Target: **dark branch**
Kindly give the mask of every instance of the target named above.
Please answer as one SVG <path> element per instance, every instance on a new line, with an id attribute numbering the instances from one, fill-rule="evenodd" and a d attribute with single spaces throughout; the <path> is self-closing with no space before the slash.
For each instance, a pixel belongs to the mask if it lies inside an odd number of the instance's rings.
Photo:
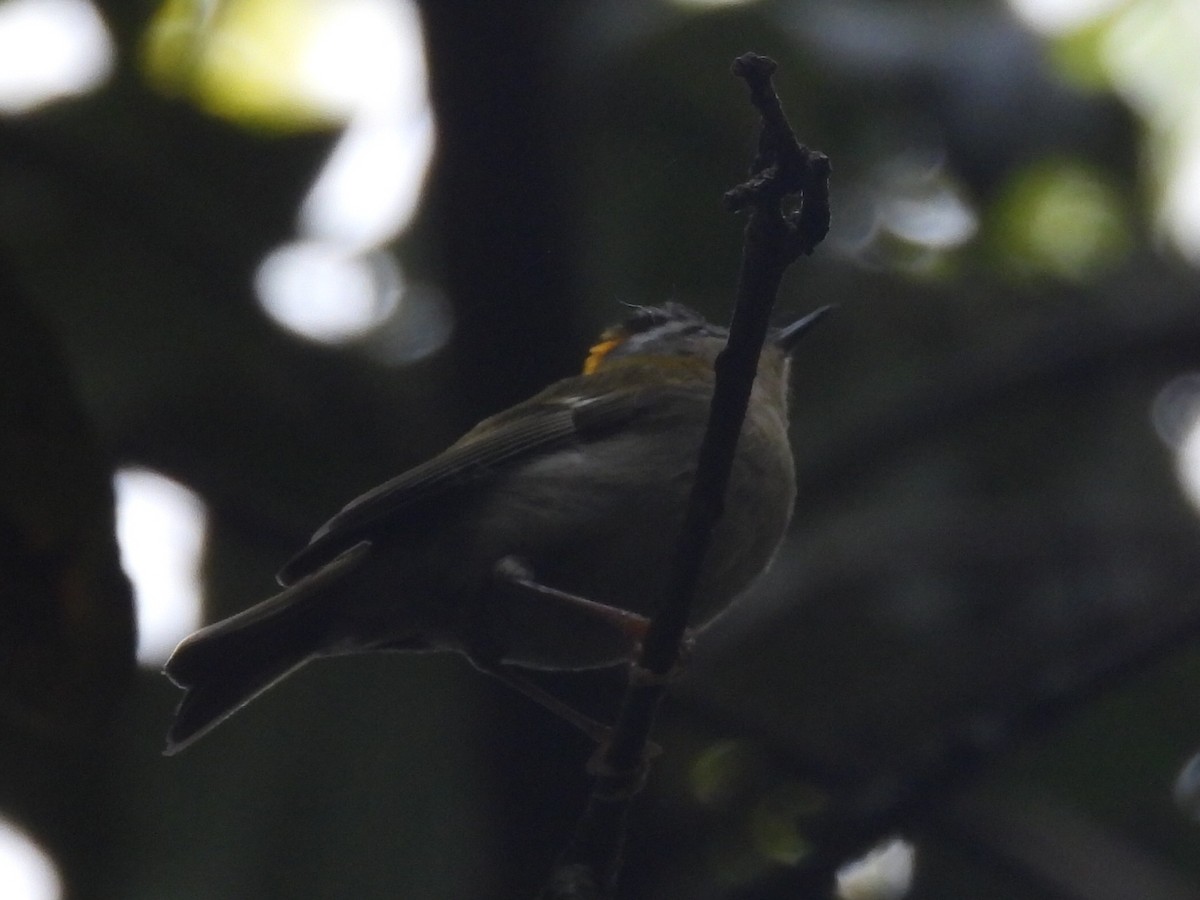
<path id="1" fill-rule="evenodd" d="M 650 731 L 670 675 L 677 663 L 699 576 L 723 502 L 735 452 L 779 284 L 787 267 L 801 255 L 809 255 L 828 230 L 828 161 L 824 155 L 802 147 L 791 130 L 770 80 L 776 63 L 753 53 L 735 59 L 732 72 L 745 80 L 762 121 L 758 152 L 748 181 L 727 193 L 725 202 L 733 211 L 749 210 L 735 306 L 727 346 L 717 359 L 714 395 L 699 458 L 697 474 L 671 566 L 664 602 L 649 626 L 639 659 L 631 668 L 629 683 L 609 742 L 601 747 L 591 765 L 596 778 L 587 808 L 544 896 L 560 900 L 607 896 L 617 877 L 630 802 L 645 781 Z M 783 202 L 794 196 L 799 207 L 785 214 Z"/>

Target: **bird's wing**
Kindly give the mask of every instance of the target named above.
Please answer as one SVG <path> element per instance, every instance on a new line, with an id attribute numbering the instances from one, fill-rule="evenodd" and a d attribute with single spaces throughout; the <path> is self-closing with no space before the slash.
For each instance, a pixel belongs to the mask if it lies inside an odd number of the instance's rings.
<path id="1" fill-rule="evenodd" d="M 280 584 L 288 586 L 325 565 L 362 540 L 370 540 L 411 523 L 416 508 L 425 508 L 432 498 L 447 503 L 449 494 L 478 482 L 516 462 L 572 442 L 594 440 L 619 427 L 678 390 L 667 387 L 602 393 L 594 398 L 562 390 L 560 385 L 480 423 L 444 452 L 356 498 L 315 532 L 308 545 L 287 563 L 276 577 Z"/>

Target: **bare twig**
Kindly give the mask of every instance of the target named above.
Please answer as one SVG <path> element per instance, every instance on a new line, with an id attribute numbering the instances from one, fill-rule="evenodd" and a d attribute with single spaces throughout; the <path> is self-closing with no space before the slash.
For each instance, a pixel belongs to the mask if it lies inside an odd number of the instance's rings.
<path id="1" fill-rule="evenodd" d="M 676 665 L 701 568 L 719 516 L 771 312 L 783 273 L 800 255 L 809 255 L 828 230 L 828 161 L 824 155 L 801 146 L 789 126 L 771 82 L 776 63 L 753 53 L 735 59 L 732 72 L 745 80 L 762 121 L 758 152 L 748 180 L 726 194 L 726 204 L 735 211 L 749 209 L 736 301 L 727 345 L 715 362 L 716 381 L 708 423 L 700 451 L 697 474 L 668 577 L 668 587 L 662 606 L 651 622 L 638 661 L 631 666 L 629 683 L 610 740 L 600 748 L 591 765 L 596 776 L 589 802 L 544 896 L 556 900 L 578 900 L 609 895 L 617 877 L 630 802 L 645 781 L 650 730 L 670 674 Z M 791 196 L 800 200 L 796 209 L 785 214 L 782 202 Z"/>

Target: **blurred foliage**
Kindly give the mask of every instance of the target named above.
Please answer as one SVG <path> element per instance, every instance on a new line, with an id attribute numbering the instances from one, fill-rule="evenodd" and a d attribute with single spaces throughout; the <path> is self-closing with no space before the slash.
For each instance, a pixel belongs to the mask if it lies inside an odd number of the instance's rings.
<path id="1" fill-rule="evenodd" d="M 391 246 L 410 283 L 444 297 L 454 334 L 443 352 L 400 367 L 383 365 L 357 345 L 325 348 L 283 332 L 256 305 L 252 279 L 263 256 L 295 234 L 297 209 L 336 138 L 333 122 L 234 65 L 219 91 L 197 73 L 221 26 L 265 8 L 300 29 L 313 4 L 168 3 L 100 4 L 118 48 L 118 71 L 102 90 L 0 122 L 0 253 L 30 320 L 5 311 L 6 388 L 48 412 L 25 422 L 8 412 L 2 451 L 47 431 L 57 496 L 21 505 L 102 550 L 107 581 L 84 595 L 108 617 L 90 635 L 130 635 L 114 575 L 104 472 L 117 462 L 154 467 L 200 492 L 213 512 L 206 571 L 210 619 L 266 596 L 276 566 L 347 498 L 439 450 L 473 422 L 578 367 L 592 333 L 632 303 L 677 298 L 724 319 L 737 274 L 741 223 L 721 210 L 720 195 L 742 177 L 754 149 L 753 115 L 727 64 L 748 48 L 779 60 L 778 86 L 798 134 L 834 161 L 834 233 L 786 282 L 780 316 L 834 301 L 840 311 L 797 359 L 793 434 L 801 486 L 795 526 L 774 567 L 751 597 L 700 638 L 691 672 L 666 707 L 651 784 L 635 809 L 624 887 L 626 897 L 820 897 L 835 866 L 895 833 L 917 842 L 915 897 L 1180 899 L 1200 895 L 1200 831 L 1170 799 L 1176 772 L 1200 747 L 1194 697 L 1200 689 L 1200 529 L 1149 413 L 1162 386 L 1200 366 L 1199 284 L 1176 191 L 1200 83 L 1170 38 L 1190 35 L 1187 5 L 1128 0 L 1076 31 L 1040 38 L 999 2 L 766 2 L 704 12 L 665 3 L 534 0 L 505 7 L 447 0 L 422 5 L 439 151 L 416 223 Z M 0 727 L 0 807 L 49 847 L 75 898 L 532 897 L 565 839 L 587 788 L 585 741 L 453 658 L 379 656 L 310 666 L 178 759 L 158 756 L 176 693 L 156 672 L 90 684 L 109 712 L 60 734 L 32 733 L 17 716 Z M 544 680 L 603 716 L 617 680 L 604 673 Z M 60 644 L 46 691 L 85 668 L 87 651 Z M 38 484 L 24 465 L 7 465 L 2 497 Z M 1 558 L 11 586 L 15 541 L 6 524 Z"/>
<path id="2" fill-rule="evenodd" d="M 1107 181 L 1105 174 L 1064 160 L 1040 162 L 1017 173 L 994 204 L 991 242 L 1000 253 L 999 266 L 1009 276 L 1020 274 L 1055 276 L 1063 280 L 1088 282 L 1119 266 L 1131 248 L 1130 228 L 1132 220 L 1116 187 Z"/>
<path id="3" fill-rule="evenodd" d="M 200 107 L 211 113 L 246 125 L 286 130 L 336 124 L 336 117 L 321 109 L 312 96 L 299 87 L 305 38 L 319 27 L 319 4 L 298 2 L 283 3 L 246 0 L 214 4 L 190 0 L 171 0 L 161 5 L 145 33 L 142 62 L 149 83 L 167 93 L 193 96 Z"/>

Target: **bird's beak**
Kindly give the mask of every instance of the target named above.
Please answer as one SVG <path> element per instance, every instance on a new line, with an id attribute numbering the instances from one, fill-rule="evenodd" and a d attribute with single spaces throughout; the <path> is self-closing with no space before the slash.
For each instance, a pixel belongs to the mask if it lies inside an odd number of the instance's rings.
<path id="1" fill-rule="evenodd" d="M 794 349 L 800 337 L 829 312 L 834 306 L 827 305 L 819 308 L 791 324 L 779 330 L 774 336 L 774 343 L 786 354 L 790 354 Z"/>

